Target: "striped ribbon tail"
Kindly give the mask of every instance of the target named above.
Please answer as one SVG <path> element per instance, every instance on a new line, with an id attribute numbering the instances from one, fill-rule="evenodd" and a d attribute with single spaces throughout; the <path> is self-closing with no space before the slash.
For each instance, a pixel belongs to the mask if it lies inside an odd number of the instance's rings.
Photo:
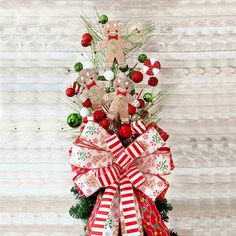
<path id="1" fill-rule="evenodd" d="M 117 158 L 119 155 L 124 149 L 124 148 L 121 142 L 117 136 L 118 135 L 114 134 L 105 139 L 106 142 L 108 146 L 115 158 Z"/>
<path id="2" fill-rule="evenodd" d="M 89 235 L 90 236 L 102 236 L 103 234 L 104 229 L 106 221 L 108 217 L 109 212 L 111 208 L 112 202 L 113 199 L 117 190 L 118 186 L 117 182 L 107 187 L 104 193 L 97 213 L 95 217 L 95 220 L 91 228 L 93 229 Z"/>
<path id="3" fill-rule="evenodd" d="M 121 212 L 123 215 L 125 227 L 125 231 L 126 231 L 124 235 L 131 236 L 140 236 L 141 234 L 141 232 L 139 230 L 139 226 L 135 204 L 135 199 L 132 185 L 128 178 L 125 177 L 121 179 L 120 184 L 120 188 L 121 206 L 122 210 Z"/>

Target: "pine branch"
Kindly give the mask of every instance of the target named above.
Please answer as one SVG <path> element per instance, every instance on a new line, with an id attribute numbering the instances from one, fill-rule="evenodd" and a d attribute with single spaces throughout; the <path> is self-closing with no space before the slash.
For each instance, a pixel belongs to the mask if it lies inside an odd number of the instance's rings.
<path id="1" fill-rule="evenodd" d="M 69 209 L 69 213 L 73 218 L 87 221 L 88 220 L 96 202 L 97 197 L 99 193 L 103 193 L 105 189 L 101 189 L 89 197 L 81 196 L 75 187 L 73 187 L 72 186 L 71 191 L 75 197 L 78 202 Z"/>
<path id="2" fill-rule="evenodd" d="M 158 201 L 160 200 L 156 199 L 155 203 L 158 210 L 162 218 L 165 222 L 168 222 L 169 218 L 168 216 L 169 210 L 170 212 L 173 208 L 172 205 L 167 202 L 167 199 L 164 198 L 162 201 Z"/>
<path id="3" fill-rule="evenodd" d="M 173 229 L 170 229 L 169 231 L 171 236 L 180 236 L 176 233 L 178 232 L 174 232 Z"/>

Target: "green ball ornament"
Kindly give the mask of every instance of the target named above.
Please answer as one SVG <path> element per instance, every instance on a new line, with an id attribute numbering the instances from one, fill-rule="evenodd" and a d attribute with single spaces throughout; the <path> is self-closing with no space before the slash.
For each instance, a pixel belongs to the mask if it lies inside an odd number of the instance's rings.
<path id="1" fill-rule="evenodd" d="M 143 99 L 147 102 L 152 102 L 153 100 L 153 95 L 150 93 L 145 93 L 143 97 Z"/>
<path id="2" fill-rule="evenodd" d="M 99 18 L 99 23 L 104 24 L 106 24 L 108 21 L 108 17 L 105 15 L 101 15 Z"/>
<path id="3" fill-rule="evenodd" d="M 83 64 L 81 62 L 77 62 L 74 66 L 74 70 L 77 72 L 80 72 L 83 68 Z"/>
<path id="4" fill-rule="evenodd" d="M 105 77 L 103 76 L 98 76 L 97 80 L 100 81 L 106 81 Z"/>
<path id="5" fill-rule="evenodd" d="M 68 116 L 67 121 L 67 123 L 70 127 L 75 128 L 79 127 L 82 123 L 82 118 L 80 114 L 76 113 L 72 113 Z"/>
<path id="6" fill-rule="evenodd" d="M 145 54 L 140 54 L 138 58 L 138 61 L 142 63 L 144 63 L 147 58 L 147 55 Z"/>

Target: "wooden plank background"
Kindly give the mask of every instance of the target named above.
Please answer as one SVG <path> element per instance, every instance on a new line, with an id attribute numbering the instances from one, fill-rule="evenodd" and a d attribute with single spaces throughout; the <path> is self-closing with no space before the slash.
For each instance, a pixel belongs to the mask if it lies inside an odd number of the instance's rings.
<path id="1" fill-rule="evenodd" d="M 157 28 L 153 35 L 153 41 L 143 51 L 159 57 L 163 67 L 159 77 L 160 83 L 171 88 L 169 100 L 161 115 L 163 128 L 169 132 L 176 168 L 170 179 L 172 184 L 167 197 L 174 206 L 169 225 L 177 230 L 180 236 L 235 236 L 236 204 L 235 154 L 236 148 L 236 33 L 236 0 L 137 0 L 128 1 L 102 0 L 98 1 L 82 0 L 0 0 L 0 156 L 0 236 L 54 236 L 83 235 L 82 223 L 72 219 L 67 213 L 74 200 L 70 192 L 72 174 L 68 165 L 67 152 L 70 142 L 69 133 L 64 131 L 66 115 L 71 111 L 62 103 L 65 88 L 72 79 L 65 70 L 81 57 L 80 37 L 84 30 L 80 15 L 87 15 L 93 17 L 94 8 L 114 19 L 119 19 L 123 22 L 131 21 L 138 22 L 149 19 L 155 22 Z"/>

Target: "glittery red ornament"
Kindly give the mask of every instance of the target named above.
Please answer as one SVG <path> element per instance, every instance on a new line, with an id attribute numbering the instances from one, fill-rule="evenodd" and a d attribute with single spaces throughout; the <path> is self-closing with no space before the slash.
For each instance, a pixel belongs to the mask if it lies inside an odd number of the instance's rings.
<path id="1" fill-rule="evenodd" d="M 142 99 L 137 99 L 139 102 L 139 106 L 136 108 L 140 109 L 144 107 L 145 105 L 145 101 Z"/>
<path id="2" fill-rule="evenodd" d="M 132 132 L 131 127 L 129 124 L 122 124 L 119 129 L 119 136 L 123 138 L 130 138 L 132 136 Z"/>
<path id="3" fill-rule="evenodd" d="M 110 123 L 109 119 L 107 118 L 99 122 L 100 126 L 101 126 L 105 129 L 107 129 L 109 127 Z"/>
<path id="4" fill-rule="evenodd" d="M 73 97 L 75 94 L 75 89 L 73 88 L 67 88 L 66 93 L 67 96 L 69 97 Z"/>
<path id="5" fill-rule="evenodd" d="M 92 38 L 91 34 L 87 33 L 86 33 L 82 36 L 81 45 L 84 47 L 86 47 L 91 45 Z"/>
<path id="6" fill-rule="evenodd" d="M 104 111 L 102 110 L 96 110 L 93 114 L 94 120 L 97 122 L 104 120 L 106 117 L 106 115 Z"/>
<path id="7" fill-rule="evenodd" d="M 91 42 L 83 41 L 82 39 L 81 44 L 83 47 L 87 47 L 91 45 Z"/>
<path id="8" fill-rule="evenodd" d="M 133 82 L 138 83 L 140 83 L 143 79 L 143 74 L 139 71 L 134 71 L 132 75 L 132 78 Z"/>
<path id="9" fill-rule="evenodd" d="M 131 116 L 135 114 L 136 110 L 136 109 L 133 105 L 129 104 L 128 105 L 128 111 Z"/>
<path id="10" fill-rule="evenodd" d="M 93 39 L 91 34 L 87 33 L 85 33 L 84 35 L 83 33 L 82 40 L 87 42 L 91 42 L 92 40 Z"/>
<path id="11" fill-rule="evenodd" d="M 86 98 L 86 102 L 85 100 L 82 104 L 84 107 L 88 108 L 92 106 L 91 101 L 89 98 L 87 100 Z"/>
<path id="12" fill-rule="evenodd" d="M 148 81 L 148 84 L 151 86 L 157 86 L 158 82 L 158 79 L 155 77 L 150 77 Z"/>

